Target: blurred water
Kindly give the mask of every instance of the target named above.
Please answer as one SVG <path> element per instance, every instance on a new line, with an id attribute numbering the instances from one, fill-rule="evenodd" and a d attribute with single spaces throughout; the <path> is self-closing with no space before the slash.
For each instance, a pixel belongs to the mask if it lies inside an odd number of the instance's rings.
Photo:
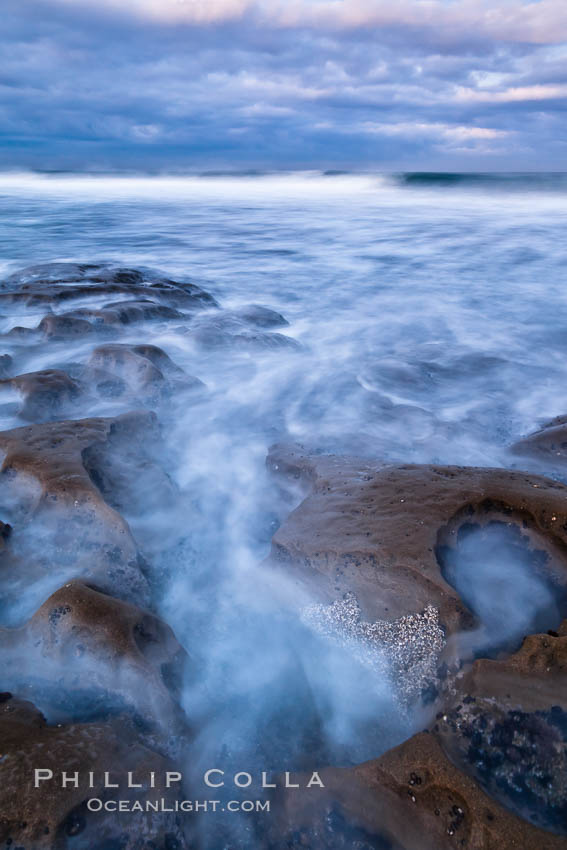
<path id="1" fill-rule="evenodd" d="M 178 365 L 207 384 L 207 394 L 190 408 L 174 400 L 161 414 L 171 471 L 180 493 L 177 508 L 162 508 L 149 498 L 147 512 L 126 517 L 151 568 L 160 611 L 193 656 L 193 678 L 185 686 L 184 707 L 200 735 L 190 757 L 195 768 L 229 765 L 278 769 L 326 761 L 345 763 L 373 756 L 409 735 L 412 724 L 392 702 L 392 682 L 379 681 L 297 622 L 287 622 L 272 588 L 263 588 L 259 567 L 282 508 L 264 469 L 267 449 L 275 440 L 296 440 L 315 448 L 405 461 L 489 465 L 509 465 L 505 446 L 546 419 L 567 412 L 567 188 L 561 179 L 439 180 L 311 173 L 246 177 L 140 177 L 0 175 L 0 268 L 5 274 L 35 262 L 107 260 L 127 267 L 153 266 L 176 278 L 196 280 L 228 309 L 256 302 L 280 311 L 291 324 L 282 330 L 302 344 L 303 350 L 270 352 L 196 351 L 180 322 L 126 327 L 116 340 L 160 344 Z M 19 372 L 86 361 L 94 343 L 88 340 L 18 350 Z M 0 317 L 0 330 L 37 325 L 46 309 L 38 307 Z M 52 575 L 49 586 L 22 596 L 21 619 L 58 586 L 60 576 Z M 122 413 L 117 403 L 90 399 L 79 415 Z M 13 404 L 0 410 L 0 428 L 20 426 Z M 334 730 L 321 746 L 321 724 Z"/>
<path id="2" fill-rule="evenodd" d="M 262 407 L 293 437 L 332 445 L 352 441 L 350 448 L 409 460 L 500 464 L 500 446 L 553 415 L 565 412 L 567 277 L 567 191 L 543 191 L 518 181 L 511 192 L 497 185 L 405 183 L 375 176 L 331 176 L 307 175 L 244 177 L 129 178 L 16 175 L 0 176 L 1 256 L 5 272 L 34 261 L 60 259 L 107 259 L 131 266 L 148 265 L 200 280 L 228 307 L 257 301 L 278 308 L 292 322 L 291 333 L 308 348 L 304 356 L 288 364 L 272 360 L 238 379 L 240 403 L 246 408 L 260 394 Z M 226 387 L 215 363 L 215 388 L 235 396 L 234 374 Z M 207 364 L 199 364 L 201 378 L 211 380 Z"/>

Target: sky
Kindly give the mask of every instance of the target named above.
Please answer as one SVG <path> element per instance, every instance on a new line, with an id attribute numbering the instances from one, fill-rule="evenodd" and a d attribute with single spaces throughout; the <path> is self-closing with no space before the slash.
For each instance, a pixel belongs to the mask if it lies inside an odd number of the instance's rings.
<path id="1" fill-rule="evenodd" d="M 193 171 L 274 169 L 485 170 L 565 170 L 567 162 L 567 2 L 561 0 L 212 0 L 0 0 L 0 169 Z"/>

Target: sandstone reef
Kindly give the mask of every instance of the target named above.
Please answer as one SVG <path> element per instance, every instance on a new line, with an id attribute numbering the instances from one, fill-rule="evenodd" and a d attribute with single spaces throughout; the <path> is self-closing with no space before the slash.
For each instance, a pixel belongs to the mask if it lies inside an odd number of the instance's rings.
<path id="1" fill-rule="evenodd" d="M 11 426 L 0 431 L 0 657 L 0 844 L 32 850 L 198 848 L 203 837 L 173 813 L 115 817 L 87 812 L 86 799 L 106 795 L 104 787 L 63 789 L 52 784 L 30 789 L 30 766 L 100 773 L 112 766 L 159 777 L 199 751 L 199 729 L 191 728 L 182 709 L 184 683 L 202 674 L 191 647 L 183 647 L 160 615 L 157 600 L 161 577 L 143 545 L 149 534 L 158 536 L 150 552 L 171 545 L 165 532 L 144 529 L 151 511 L 175 512 L 179 499 L 167 449 L 177 405 L 199 416 L 199 400 L 210 391 L 198 368 L 211 356 L 301 356 L 302 346 L 285 332 L 288 322 L 278 311 L 256 304 L 227 311 L 199 282 L 175 280 L 159 272 L 100 263 L 57 263 L 35 266 L 12 275 L 0 286 L 0 311 L 27 319 L 2 334 L 0 409 Z M 567 846 L 567 620 L 567 485 L 562 483 L 565 422 L 560 418 L 510 449 L 510 469 L 388 463 L 379 458 L 337 456 L 288 444 L 275 444 L 266 460 L 273 492 L 279 493 L 280 523 L 259 574 L 267 586 L 284 576 L 288 595 L 277 602 L 323 641 L 348 626 L 340 638 L 347 650 L 366 640 L 399 682 L 399 712 L 417 712 L 422 730 L 378 757 L 356 764 L 324 763 L 306 735 L 300 763 L 320 772 L 325 789 L 277 789 L 272 818 L 246 831 L 235 847 L 394 850 L 556 850 Z M 503 550 L 516 556 L 554 602 L 543 629 L 512 630 L 505 640 L 479 643 L 485 610 L 461 579 L 468 542 L 478 536 L 481 554 L 487 552 L 492 531 L 503 535 Z M 432 370 L 405 369 L 384 360 L 366 380 L 427 383 Z M 150 788 L 147 783 L 133 794 L 142 801 L 160 796 L 171 802 L 192 789 Z M 285 658 L 309 696 L 309 682 L 291 645 Z M 180 367 L 172 340 L 179 338 L 192 354 Z M 293 724 L 296 694 L 290 693 L 282 710 Z M 393 406 L 385 403 L 376 410 L 387 417 Z M 220 832 L 217 846 L 232 846 Z M 159 346 L 146 332 L 160 331 Z M 196 510 L 183 520 L 198 524 Z"/>

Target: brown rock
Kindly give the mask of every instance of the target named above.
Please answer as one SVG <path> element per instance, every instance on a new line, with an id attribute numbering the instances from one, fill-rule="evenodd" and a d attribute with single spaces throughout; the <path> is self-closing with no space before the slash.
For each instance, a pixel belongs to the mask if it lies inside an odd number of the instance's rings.
<path id="1" fill-rule="evenodd" d="M 520 649 L 509 657 L 498 659 L 480 659 L 447 683 L 444 708 L 437 714 L 433 729 L 448 756 L 455 765 L 475 779 L 490 796 L 525 820 L 537 826 L 562 835 L 567 843 L 567 620 L 557 632 L 526 636 Z"/>
<path id="2" fill-rule="evenodd" d="M 500 705 L 510 708 L 519 708 L 525 711 L 546 711 L 557 705 L 567 712 L 567 620 L 562 625 L 558 631 L 545 634 L 527 635 L 518 651 L 503 659 L 478 659 L 458 681 L 459 692 L 489 699 L 496 699 Z"/>
<path id="3" fill-rule="evenodd" d="M 163 304 L 156 303 L 148 299 L 133 300 L 114 302 L 102 306 L 102 312 L 116 315 L 117 321 L 122 324 L 128 324 L 145 321 L 175 319 L 183 318 L 183 314 L 179 310 Z"/>
<path id="4" fill-rule="evenodd" d="M 567 543 L 567 487 L 542 477 L 504 470 L 410 465 L 384 466 L 363 459 L 305 455 L 299 447 L 275 447 L 270 453 L 267 465 L 283 479 L 290 480 L 309 494 L 273 537 L 270 561 L 293 575 L 297 583 L 322 600 L 334 600 L 351 590 L 357 596 L 365 619 L 371 621 L 395 618 L 423 610 L 429 603 L 437 607 L 447 634 L 472 626 L 473 618 L 443 574 L 439 553 L 455 544 L 458 529 L 466 523 L 488 524 L 495 521 L 518 525 L 524 537 L 546 560 L 546 571 L 561 588 L 567 585 L 566 547 Z"/>
<path id="5" fill-rule="evenodd" d="M 92 325 L 83 319 L 71 317 L 72 316 L 50 314 L 44 317 L 39 324 L 37 330 L 43 334 L 46 339 L 57 340 L 66 340 L 80 338 L 89 335 L 93 330 Z"/>
<path id="6" fill-rule="evenodd" d="M 86 321 L 90 327 L 100 331 L 101 327 L 108 328 L 108 326 L 118 326 L 156 320 L 181 319 L 185 315 L 178 310 L 167 305 L 158 303 L 147 298 L 140 298 L 136 300 L 120 301 L 108 303 L 99 308 L 82 308 L 63 314 L 60 318 L 67 318 L 76 321 Z"/>
<path id="7" fill-rule="evenodd" d="M 94 350 L 89 361 L 89 370 L 95 370 L 94 375 L 97 387 L 101 384 L 100 375 L 110 376 L 123 382 L 131 397 L 142 402 L 158 403 L 171 395 L 176 391 L 195 391 L 203 389 L 204 385 L 199 379 L 186 375 L 159 347 L 147 344 L 138 345 L 116 344 L 107 344 L 98 347 Z M 101 383 L 106 386 L 104 377 Z"/>
<path id="8" fill-rule="evenodd" d="M 133 351 L 130 346 L 123 344 L 107 344 L 95 348 L 89 360 L 89 366 L 115 374 L 122 378 L 136 390 L 151 388 L 164 383 L 165 379 L 160 369 L 150 360 Z"/>
<path id="9" fill-rule="evenodd" d="M 31 704 L 7 696 L 0 704 L 0 739 L 2 743 L 2 757 L 0 761 L 0 841 L 4 847 L 22 847 L 30 850 L 71 849 L 79 841 L 82 847 L 96 848 L 119 846 L 125 850 L 136 850 L 155 841 L 182 849 L 186 846 L 176 815 L 165 812 L 90 812 L 87 807 L 88 799 L 126 799 L 133 803 L 138 800 L 145 809 L 145 802 L 163 799 L 169 807 L 180 797 L 179 783 L 166 788 L 165 773 L 176 769 L 169 760 L 139 743 L 131 725 L 120 718 L 107 722 L 48 726 L 42 714 Z M 34 768 L 53 771 L 53 779 L 34 786 Z M 78 771 L 78 788 L 72 784 L 62 787 L 61 771 L 72 775 Z M 104 771 L 111 773 L 110 781 L 121 781 L 121 789 L 104 789 Z M 123 785 L 130 770 L 135 781 L 144 787 L 128 790 Z M 156 787 L 150 788 L 150 775 L 153 771 Z M 93 773 L 93 787 L 89 788 L 89 772 Z"/>
<path id="10" fill-rule="evenodd" d="M 423 731 L 378 759 L 350 768 L 328 768 L 318 771 L 325 788 L 304 789 L 309 777 L 291 778 L 301 784 L 302 789 L 284 791 L 271 807 L 278 817 L 272 827 L 274 839 L 269 845 L 274 848 L 287 847 L 291 835 L 300 840 L 294 846 L 307 846 L 315 850 L 330 850 L 355 846 L 393 848 L 397 850 L 531 850 L 560 850 L 565 847 L 565 840 L 559 836 L 535 827 L 513 814 L 485 793 L 477 783 L 451 763 L 435 735 Z"/>
<path id="11" fill-rule="evenodd" d="M 23 403 L 19 412 L 20 417 L 28 421 L 43 422 L 53 419 L 72 403 L 76 401 L 81 392 L 80 384 L 62 370 L 52 369 L 28 373 L 5 379 L 0 380 L 0 387 L 13 387 L 19 392 L 23 399 Z"/>
<path id="12" fill-rule="evenodd" d="M 141 562 L 127 522 L 105 500 L 93 480 L 97 472 L 94 454 L 105 460 L 99 478 L 108 480 L 109 452 L 113 446 L 128 442 L 132 452 L 145 441 L 155 440 L 158 435 L 155 415 L 135 412 L 114 418 L 98 418 L 33 425 L 0 433 L 0 449 L 6 453 L 0 473 L 0 488 L 5 504 L 12 505 L 10 517 L 13 530 L 0 578 L 3 587 L 11 586 L 15 590 L 51 573 L 69 578 L 80 577 L 115 595 L 138 602 L 147 599 L 147 582 L 141 569 Z M 84 466 L 88 457 L 89 470 Z"/>
<path id="13" fill-rule="evenodd" d="M 133 711 L 153 726 L 166 730 L 169 736 L 182 727 L 181 714 L 174 701 L 185 661 L 185 654 L 170 628 L 151 613 L 109 596 L 78 582 L 71 582 L 52 594 L 24 626 L 17 629 L 0 629 L 0 651 L 3 657 L 3 686 L 23 697 L 51 706 L 50 715 L 59 712 L 91 716 L 117 706 Z"/>

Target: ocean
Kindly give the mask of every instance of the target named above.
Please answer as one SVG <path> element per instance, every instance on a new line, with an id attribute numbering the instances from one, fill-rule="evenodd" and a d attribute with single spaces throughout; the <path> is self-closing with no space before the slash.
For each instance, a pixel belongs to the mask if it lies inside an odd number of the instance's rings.
<path id="1" fill-rule="evenodd" d="M 303 498 L 298 488 L 281 493 L 265 466 L 271 445 L 292 442 L 310 454 L 353 456 L 383 463 L 523 468 L 523 461 L 509 452 L 512 444 L 553 417 L 567 413 L 567 180 L 564 175 L 506 175 L 364 174 L 303 172 L 264 174 L 153 175 L 0 174 L 0 278 L 5 279 L 25 266 L 48 263 L 110 264 L 132 270 L 156 269 L 169 280 L 196 283 L 234 316 L 256 304 L 280 314 L 277 345 L 224 346 L 221 342 L 197 347 L 189 318 L 122 325 L 115 343 L 159 346 L 181 370 L 206 385 L 196 398 L 173 394 L 157 411 L 163 444 L 159 452 L 177 497 L 166 505 L 141 474 L 137 506 L 120 506 L 144 558 L 157 614 L 171 626 L 194 665 L 182 685 L 182 706 L 197 736 L 184 753 L 188 774 L 226 765 L 247 771 L 309 769 L 320 763 L 347 765 L 378 756 L 423 726 L 423 712 L 404 714 L 393 697 L 393 685 L 371 665 L 353 664 L 345 645 L 333 645 L 279 609 L 290 588 L 262 586 L 262 561 L 269 554 L 271 536 Z M 12 328 L 35 328 L 50 309 L 42 303 L 14 303 L 0 315 L 3 348 L 21 373 L 58 368 L 76 376 L 95 345 L 90 337 L 23 346 Z M 20 627 L 47 597 L 74 575 L 62 562 L 29 583 L 13 582 L 0 609 L 1 625 Z M 114 416 L 125 412 L 122 399 L 88 393 L 81 399 L 80 417 Z M 0 431 L 23 425 L 13 388 L 1 387 Z M 40 689 L 37 701 L 51 723 L 69 713 L 69 694 L 64 707 Z M 224 847 L 211 824 L 204 828 L 203 847 Z M 78 697 L 74 715 L 86 721 L 96 716 Z M 254 846 L 247 826 L 240 826 L 242 846 Z M 305 703 L 305 681 L 318 709 Z M 98 306 L 119 300 L 105 293 Z"/>

